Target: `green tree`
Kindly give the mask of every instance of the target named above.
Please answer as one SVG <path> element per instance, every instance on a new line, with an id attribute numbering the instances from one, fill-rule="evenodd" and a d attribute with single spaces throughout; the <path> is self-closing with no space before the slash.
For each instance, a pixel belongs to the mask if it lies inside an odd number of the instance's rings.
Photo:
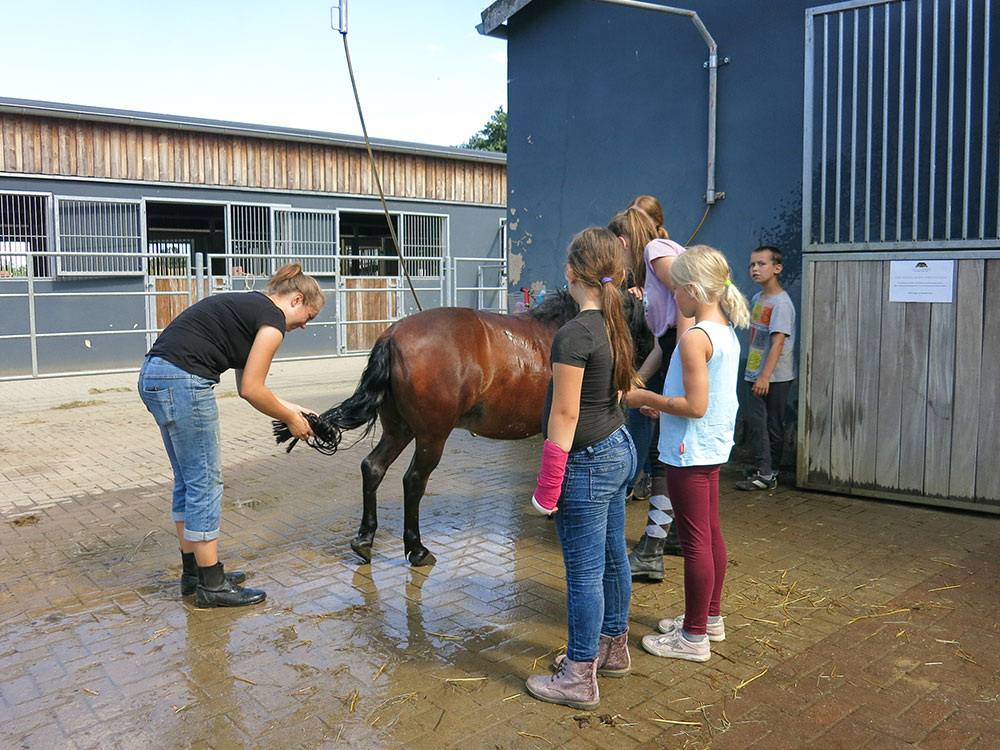
<path id="1" fill-rule="evenodd" d="M 507 115 L 502 105 L 492 115 L 490 119 L 480 131 L 461 146 L 473 149 L 507 153 Z"/>

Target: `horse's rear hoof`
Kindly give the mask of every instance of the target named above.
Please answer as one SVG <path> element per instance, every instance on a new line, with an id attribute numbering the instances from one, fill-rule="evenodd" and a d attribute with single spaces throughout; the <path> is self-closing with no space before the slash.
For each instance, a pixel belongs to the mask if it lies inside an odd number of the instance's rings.
<path id="1" fill-rule="evenodd" d="M 408 554 L 408 559 L 411 565 L 415 567 L 426 566 L 432 565 L 436 563 L 436 557 L 425 548 L 423 549 L 414 551 Z"/>
<path id="2" fill-rule="evenodd" d="M 351 540 L 351 549 L 362 558 L 366 564 L 370 564 L 372 557 L 372 544 L 369 542 L 357 538 Z"/>

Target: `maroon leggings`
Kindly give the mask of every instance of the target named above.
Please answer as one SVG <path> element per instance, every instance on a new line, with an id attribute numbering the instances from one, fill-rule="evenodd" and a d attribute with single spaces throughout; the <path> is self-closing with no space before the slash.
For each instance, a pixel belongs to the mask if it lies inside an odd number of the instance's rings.
<path id="1" fill-rule="evenodd" d="M 666 482 L 675 513 L 675 521 L 684 559 L 685 618 L 683 629 L 693 635 L 706 634 L 707 617 L 721 615 L 720 603 L 727 561 L 725 545 L 721 531 L 719 517 L 719 480 L 720 465 L 711 466 L 666 467 Z"/>

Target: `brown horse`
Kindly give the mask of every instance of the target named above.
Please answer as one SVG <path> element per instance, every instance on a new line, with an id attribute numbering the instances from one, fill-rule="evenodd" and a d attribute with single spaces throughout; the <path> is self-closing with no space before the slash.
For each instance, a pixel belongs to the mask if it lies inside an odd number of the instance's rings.
<path id="1" fill-rule="evenodd" d="M 556 292 L 527 313 L 511 315 L 488 313 L 462 308 L 439 308 L 417 313 L 394 323 L 377 340 L 355 393 L 339 405 L 324 412 L 313 424 L 319 440 L 314 446 L 327 453 L 336 452 L 343 431 L 366 425 L 366 435 L 378 419 L 383 427 L 380 441 L 361 463 L 363 482 L 363 516 L 358 534 L 351 542 L 352 549 L 369 563 L 377 524 L 377 489 L 387 470 L 412 440 L 416 449 L 404 477 L 404 549 L 407 560 L 414 566 L 434 564 L 435 556 L 420 543 L 419 507 L 430 474 L 439 464 L 448 435 L 456 428 L 466 429 L 474 434 L 496 439 L 522 439 L 539 433 L 546 391 L 551 374 L 549 356 L 554 335 L 561 325 L 576 315 L 578 308 L 567 292 Z M 279 444 L 291 436 L 286 429 L 275 428 Z"/>

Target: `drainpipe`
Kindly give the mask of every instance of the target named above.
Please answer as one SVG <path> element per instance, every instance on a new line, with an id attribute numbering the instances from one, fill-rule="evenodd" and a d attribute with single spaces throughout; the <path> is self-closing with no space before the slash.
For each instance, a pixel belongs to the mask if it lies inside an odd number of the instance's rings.
<path id="1" fill-rule="evenodd" d="M 719 62 L 717 48 L 717 44 L 701 20 L 696 11 L 634 0 L 597 0 L 595 1 L 689 17 L 708 46 L 709 57 L 704 66 L 709 72 L 708 97 L 708 138 L 706 203 L 710 205 L 725 198 L 725 193 L 715 190 L 716 121 L 717 73 Z M 723 58 L 722 63 L 727 64 L 730 58 Z"/>

